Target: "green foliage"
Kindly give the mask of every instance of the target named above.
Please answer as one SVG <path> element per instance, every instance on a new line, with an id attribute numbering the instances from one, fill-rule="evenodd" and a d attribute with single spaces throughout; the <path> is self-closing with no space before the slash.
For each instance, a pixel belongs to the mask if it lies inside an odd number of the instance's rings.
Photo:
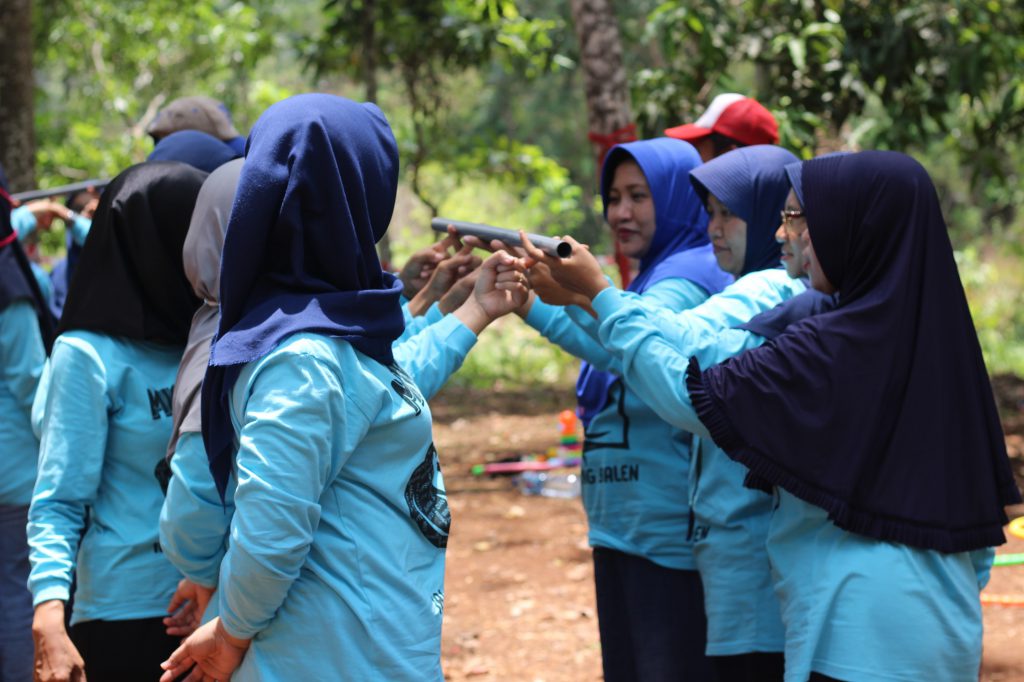
<path id="1" fill-rule="evenodd" d="M 1024 297 L 1024 270 L 1021 266 L 1021 255 L 991 254 L 983 259 L 975 247 L 968 247 L 955 253 L 962 280 L 968 299 L 972 315 L 989 371 L 995 373 L 1010 372 L 1024 377 L 1024 310 L 1019 303 Z"/>
<path id="2" fill-rule="evenodd" d="M 143 130 L 162 103 L 181 95 L 208 94 L 225 102 L 243 134 L 267 106 L 297 92 L 316 90 L 378 100 L 390 120 L 400 147 L 403 187 L 391 232 L 396 254 L 408 254 L 432 238 L 425 225 L 436 214 L 552 233 L 570 233 L 602 250 L 607 236 L 596 195 L 596 179 L 569 0 L 251 0 L 196 0 L 185 7 L 169 0 L 36 0 L 37 147 L 40 187 L 113 174 L 146 156 L 152 147 Z M 644 138 L 696 117 L 714 94 L 728 90 L 753 93 L 778 119 L 783 144 L 806 158 L 832 148 L 891 148 L 909 151 L 922 160 L 936 180 L 987 359 L 994 368 L 1023 372 L 1020 346 L 1024 325 L 1014 303 L 1024 297 L 1024 218 L 1017 207 L 1024 204 L 1024 73 L 1024 5 L 1009 0 L 913 2 L 893 0 L 639 0 L 615 4 L 633 90 L 632 107 Z M 556 376 L 571 380 L 573 362 L 509 321 L 486 335 L 458 379 L 478 385 Z M 63 249 L 60 222 L 41 238 L 45 254 Z"/>
<path id="3" fill-rule="evenodd" d="M 783 0 L 696 3 L 674 0 L 661 4 L 651 15 L 647 37 L 659 45 L 666 64 L 638 72 L 634 82 L 636 99 L 646 103 L 640 113 L 649 131 L 670 120 L 689 119 L 714 90 L 737 89 L 752 93 L 780 117 L 782 143 L 808 157 L 825 144 L 921 151 L 942 140 L 966 170 L 973 188 L 987 186 L 1020 187 L 1017 168 L 1003 151 L 1007 141 L 1019 142 L 1024 131 L 1024 76 L 1019 69 L 1024 57 L 1024 6 L 1020 2 L 951 0 L 944 2 L 906 2 L 902 0 L 825 0 L 818 2 Z M 996 201 L 989 216 L 1007 212 L 1015 198 L 985 189 L 987 199 Z"/>
<path id="4" fill-rule="evenodd" d="M 555 385 L 568 388 L 573 385 L 579 370 L 579 360 L 542 338 L 538 333 L 513 315 L 496 321 L 482 336 L 459 370 L 452 378 L 452 384 L 480 388 L 491 388 L 498 390 L 509 387 L 536 386 L 550 386 Z"/>
<path id="5" fill-rule="evenodd" d="M 272 26 L 260 18 L 259 4 L 210 0 L 193 1 L 184 12 L 180 3 L 162 0 L 112 2 L 108 0 L 42 0 L 36 4 L 37 56 L 42 92 L 38 103 L 37 134 L 40 174 L 44 182 L 60 183 L 69 179 L 113 175 L 131 163 L 143 160 L 152 146 L 144 134 L 145 125 L 164 101 L 185 94 L 208 94 L 224 101 L 244 121 L 248 118 L 249 74 L 271 45 Z"/>

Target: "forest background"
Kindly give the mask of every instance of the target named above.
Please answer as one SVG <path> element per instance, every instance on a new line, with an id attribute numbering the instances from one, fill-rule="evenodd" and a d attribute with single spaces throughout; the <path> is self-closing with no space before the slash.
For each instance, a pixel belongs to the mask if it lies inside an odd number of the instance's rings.
<path id="1" fill-rule="evenodd" d="M 390 119 L 401 149 L 403 183 L 386 253 L 399 266 L 409 252 L 433 240 L 428 225 L 434 215 L 575 236 L 605 254 L 612 249 L 596 193 L 597 152 L 588 132 L 607 135 L 633 122 L 640 138 L 659 136 L 666 127 L 693 120 L 716 93 L 733 91 L 749 94 L 765 104 L 780 121 L 781 143 L 804 158 L 835 149 L 894 149 L 913 154 L 928 168 L 936 182 L 989 370 L 1024 375 L 1024 91 L 1024 3 L 1014 0 L 947 2 L 876 0 L 629 0 L 253 0 L 249 2 L 153 0 L 0 0 L 0 158 L 16 191 L 112 175 L 147 156 L 153 145 L 144 130 L 162 104 L 182 95 L 205 94 L 224 101 L 243 135 L 267 106 L 294 93 L 324 91 L 378 102 Z M 576 362 L 547 343 L 530 343 L 534 332 L 510 321 L 472 353 L 455 381 L 477 386 L 569 384 Z M 58 227 L 43 236 L 42 252 L 55 257 L 65 238 Z"/>

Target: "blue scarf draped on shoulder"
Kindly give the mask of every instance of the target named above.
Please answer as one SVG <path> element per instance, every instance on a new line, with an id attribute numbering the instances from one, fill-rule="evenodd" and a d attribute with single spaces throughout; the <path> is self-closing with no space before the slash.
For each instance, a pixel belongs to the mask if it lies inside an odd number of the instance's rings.
<path id="1" fill-rule="evenodd" d="M 610 150 L 602 167 L 601 194 L 607 219 L 608 196 L 617 166 L 624 160 L 634 160 L 643 172 L 650 189 L 655 211 L 656 229 L 648 251 L 641 260 L 638 277 L 628 287 L 629 291 L 641 293 L 663 279 L 682 278 L 692 281 L 711 295 L 720 292 L 733 278 L 718 267 L 706 233 L 707 215 L 689 181 L 689 172 L 700 165 L 700 157 L 691 144 L 671 138 L 657 138 L 617 145 Z M 606 405 L 609 389 L 617 377 L 583 361 L 577 383 L 578 413 L 585 427 Z"/>
<path id="2" fill-rule="evenodd" d="M 359 351 L 383 364 L 393 363 L 392 344 L 405 328 L 400 306 L 401 283 L 381 268 L 374 246 L 387 230 L 394 207 L 398 177 L 398 149 L 385 115 L 374 104 L 362 104 L 331 95 L 309 94 L 292 97 L 267 108 L 250 132 L 244 164 L 228 224 L 221 263 L 221 316 L 202 389 L 202 429 L 211 471 L 223 499 L 231 468 L 235 439 L 230 417 L 230 392 L 244 364 L 268 354 L 286 337 L 303 331 L 346 339 Z"/>
<path id="3" fill-rule="evenodd" d="M 913 159 L 897 152 L 863 152 L 846 156 L 816 159 L 803 163 L 802 192 L 809 232 L 823 273 L 840 294 L 837 308 L 794 323 L 767 344 L 703 371 L 692 359 L 686 381 L 696 411 L 718 445 L 750 470 L 749 482 L 778 486 L 806 502 L 824 509 L 839 528 L 875 539 L 953 554 L 1003 544 L 1004 506 L 1020 502 L 990 384 L 935 189 L 925 169 Z"/>

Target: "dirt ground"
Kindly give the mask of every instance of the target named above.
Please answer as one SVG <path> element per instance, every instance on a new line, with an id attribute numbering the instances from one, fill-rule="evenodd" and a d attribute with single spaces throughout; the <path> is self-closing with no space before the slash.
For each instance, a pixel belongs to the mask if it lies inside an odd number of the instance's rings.
<path id="1" fill-rule="evenodd" d="M 454 522 L 448 550 L 442 658 L 447 681 L 554 682 L 583 682 L 602 679 L 590 552 L 586 539 L 586 523 L 580 500 L 523 496 L 504 478 L 472 477 L 469 466 L 510 456 L 544 452 L 558 442 L 558 412 L 573 405 L 570 390 L 522 392 L 446 389 L 431 404 L 435 419 L 435 440 L 442 460 Z M 982 682 L 1024 682 L 1024 607 L 984 606 L 985 630 Z M 1024 481 L 1024 380 L 1001 376 L 993 381 L 1002 411 L 1009 449 L 1020 481 Z M 1024 596 L 1024 566 L 995 567 L 986 594 Z M 999 553 L 1024 552 L 1024 540 L 1009 535 Z M 1012 515 L 1024 515 L 1024 506 L 1010 510 Z"/>

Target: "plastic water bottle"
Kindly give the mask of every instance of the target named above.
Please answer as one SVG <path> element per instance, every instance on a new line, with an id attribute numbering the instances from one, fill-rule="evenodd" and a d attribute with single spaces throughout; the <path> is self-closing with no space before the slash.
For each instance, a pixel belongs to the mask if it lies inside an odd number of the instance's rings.
<path id="1" fill-rule="evenodd" d="M 523 495 L 537 495 L 554 498 L 572 498 L 579 497 L 581 493 L 581 486 L 579 475 L 574 473 L 555 473 L 531 471 L 521 473 L 515 477 L 515 485 Z"/>

